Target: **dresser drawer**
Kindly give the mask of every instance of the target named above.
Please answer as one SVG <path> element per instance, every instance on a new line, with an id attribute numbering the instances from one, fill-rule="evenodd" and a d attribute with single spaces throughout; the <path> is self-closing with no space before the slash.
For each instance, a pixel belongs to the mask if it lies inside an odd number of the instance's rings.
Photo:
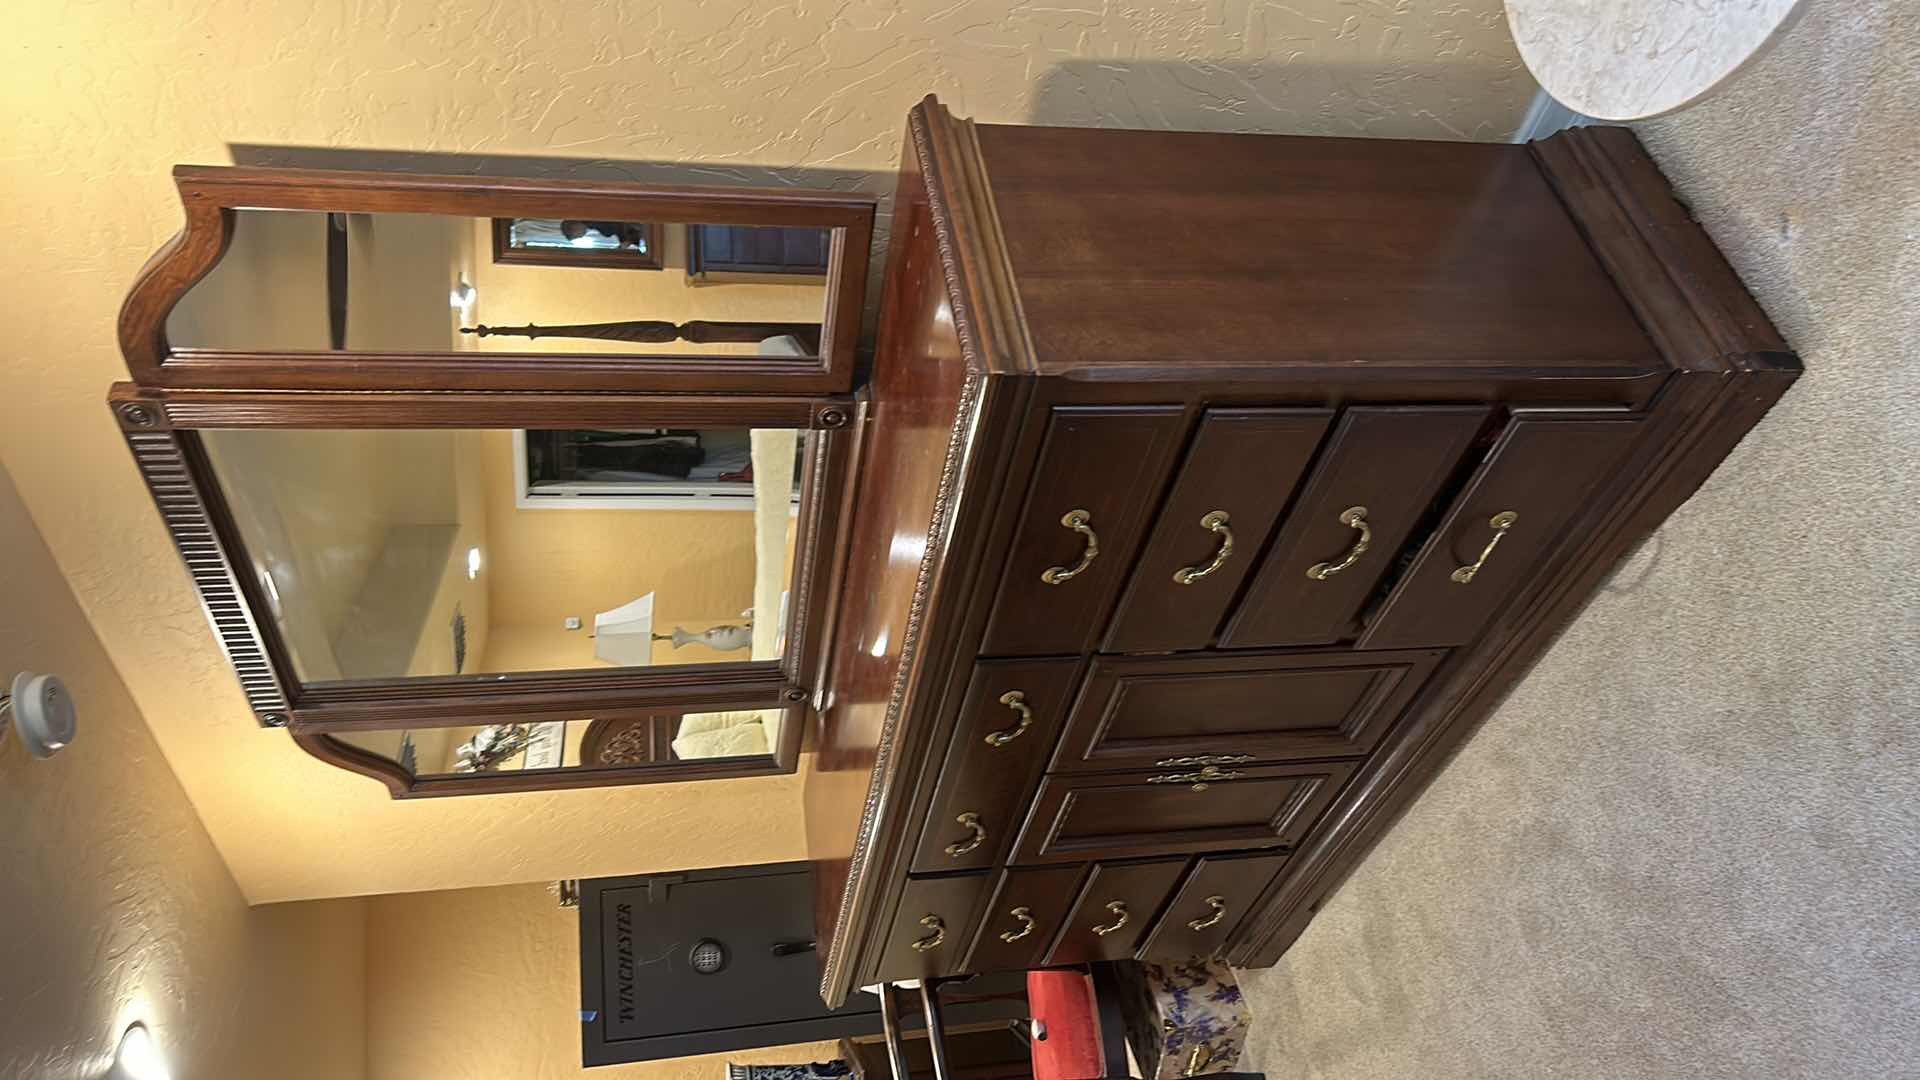
<path id="1" fill-rule="evenodd" d="M 1179 406 L 1053 407 L 1035 473 L 986 629 L 983 652 L 998 656 L 1075 654 L 1086 651 L 1109 610 L 1159 496 L 1184 427 L 1184 410 Z"/>
<path id="2" fill-rule="evenodd" d="M 1052 965 L 1132 958 L 1187 866 L 1185 858 L 1146 862 L 1095 865 L 1044 963 Z"/>
<path id="3" fill-rule="evenodd" d="M 1000 862 L 1026 812 L 1024 797 L 1044 767 L 1067 710 L 1078 660 L 987 661 L 975 667 L 911 869 L 916 873 L 990 867 Z"/>
<path id="4" fill-rule="evenodd" d="M 1015 848 L 1014 862 L 1029 864 L 1294 845 L 1329 803 L 1354 768 L 1350 763 L 1325 762 L 1278 766 L 1210 767 L 1113 774 L 1050 774 L 1043 782 Z"/>
<path id="5" fill-rule="evenodd" d="M 1212 856 L 1200 859 L 1140 950 L 1144 959 L 1176 961 L 1192 957 L 1209 957 L 1224 946 L 1242 920 L 1252 911 L 1290 856 L 1284 855 Z"/>
<path id="6" fill-rule="evenodd" d="M 1616 468 L 1642 430 L 1636 419 L 1530 419 L 1523 416 L 1510 422 L 1489 455 L 1362 636 L 1362 648 L 1390 648 L 1408 645 L 1459 645 L 1470 641 L 1506 601 L 1527 584 L 1535 567 L 1588 505 L 1591 492 Z"/>
<path id="7" fill-rule="evenodd" d="M 990 875 L 984 872 L 936 877 L 911 877 L 908 881 L 873 976 L 880 981 L 894 981 L 940 976 L 960 971 L 985 892 L 990 883 Z"/>
<path id="8" fill-rule="evenodd" d="M 1170 769 L 1366 755 L 1445 656 L 1443 649 L 1370 653 L 1237 653 L 1174 657 L 1098 657 L 1071 713 L 1051 767 L 1053 772 L 1151 768 Z"/>
<path id="9" fill-rule="evenodd" d="M 1051 943 L 1073 909 L 1086 868 L 1080 865 L 1009 869 L 1002 873 L 965 963 L 966 971 L 1026 970 L 1040 965 Z"/>
<path id="10" fill-rule="evenodd" d="M 1293 511 L 1289 513 L 1221 637 L 1221 645 L 1236 648 L 1333 643 L 1348 635 L 1359 612 L 1475 439 L 1490 411 L 1484 407 L 1366 407 L 1347 410 L 1333 433 Z"/>
<path id="11" fill-rule="evenodd" d="M 1207 411 L 1128 583 L 1103 648 L 1112 652 L 1147 652 L 1206 648 L 1211 642 L 1274 525 L 1301 480 L 1335 413 L 1329 409 L 1215 409 Z"/>

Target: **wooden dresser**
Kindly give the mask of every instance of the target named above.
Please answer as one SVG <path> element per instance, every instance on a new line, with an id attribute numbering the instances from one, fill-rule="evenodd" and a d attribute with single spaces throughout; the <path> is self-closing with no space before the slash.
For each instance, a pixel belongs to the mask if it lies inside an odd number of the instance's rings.
<path id="1" fill-rule="evenodd" d="M 861 421 L 847 564 L 806 793 L 827 1001 L 873 981 L 1098 959 L 1220 953 L 1242 966 L 1274 963 L 1342 879 L 1634 544 L 1688 497 L 1797 376 L 1800 365 L 1627 130 L 1582 128 L 1530 146 L 976 126 L 929 99 L 912 113 L 895 208 L 877 355 Z"/>

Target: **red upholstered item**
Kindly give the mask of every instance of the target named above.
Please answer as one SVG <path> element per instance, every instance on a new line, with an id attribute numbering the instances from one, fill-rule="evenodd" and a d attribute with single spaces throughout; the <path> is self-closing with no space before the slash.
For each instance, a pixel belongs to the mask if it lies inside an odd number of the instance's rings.
<path id="1" fill-rule="evenodd" d="M 1031 971 L 1027 977 L 1029 1007 L 1036 1025 L 1036 1037 L 1031 1046 L 1034 1080 L 1100 1080 L 1107 1075 L 1103 1068 L 1100 1032 L 1092 982 L 1086 973 L 1071 971 Z M 1044 1029 L 1045 1039 L 1037 1036 Z"/>

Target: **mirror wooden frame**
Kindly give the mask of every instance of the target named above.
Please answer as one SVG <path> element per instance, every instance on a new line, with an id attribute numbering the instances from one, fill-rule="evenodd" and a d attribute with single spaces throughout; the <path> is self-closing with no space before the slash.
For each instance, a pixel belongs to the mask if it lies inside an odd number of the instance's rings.
<path id="1" fill-rule="evenodd" d="M 872 196 L 826 191 L 648 185 L 637 183 L 180 165 L 172 171 L 185 213 L 185 227 L 143 266 L 124 302 L 117 325 L 120 344 L 133 380 L 144 386 L 219 389 L 458 389 L 809 394 L 843 392 L 852 387 L 877 203 Z M 624 355 L 600 352 L 503 352 L 261 351 L 176 347 L 167 340 L 166 321 L 181 298 L 219 263 L 231 240 L 238 209 L 266 209 L 345 213 L 425 214 L 480 218 L 584 218 L 646 222 L 823 228 L 832 231 L 820 356 L 794 358 L 699 355 Z"/>
<path id="2" fill-rule="evenodd" d="M 185 562 L 217 638 L 262 726 L 290 728 L 300 746 L 331 763 L 380 779 L 398 797 L 660 782 L 790 772 L 796 768 L 807 709 L 824 680 L 825 646 L 841 575 L 852 492 L 849 480 L 866 405 L 849 396 L 711 396 L 442 391 L 388 393 L 173 389 L 116 383 L 108 398 L 132 455 Z M 423 677 L 308 685 L 300 681 L 278 630 L 198 433 L 223 429 L 529 429 L 643 427 L 778 427 L 806 430 L 811 444 L 803 471 L 785 655 L 776 660 L 640 668 Z M 644 764 L 621 768 L 413 777 L 378 756 L 329 737 L 334 732 L 573 719 L 589 715 L 790 709 L 772 757 Z"/>

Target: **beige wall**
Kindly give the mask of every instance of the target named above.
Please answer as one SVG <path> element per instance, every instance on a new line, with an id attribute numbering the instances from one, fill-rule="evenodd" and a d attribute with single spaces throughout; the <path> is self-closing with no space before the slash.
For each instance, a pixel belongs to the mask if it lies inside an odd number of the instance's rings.
<path id="1" fill-rule="evenodd" d="M 1501 139 L 1513 129 L 1533 91 L 1507 38 L 1497 0 L 1358 5 L 1338 0 L 1182 0 L 1146 5 L 1033 5 L 1004 0 L 903 0 L 831 9 L 796 3 L 614 4 L 591 0 L 500 7 L 473 0 L 428 5 L 136 0 L 108 5 L 20 4 L 0 45 L 0 154 L 8 161 L 0 227 L 8 238 L 7 345 L 0 355 L 0 454 L 241 889 L 252 901 L 485 884 L 789 858 L 801 849 L 795 787 L 789 779 L 393 804 L 378 785 L 305 758 L 279 733 L 256 728 L 100 399 L 124 370 L 114 342 L 114 314 L 133 275 L 181 222 L 167 170 L 174 162 L 223 163 L 232 143 L 554 157 L 549 173 L 687 182 L 802 184 L 889 191 L 907 107 L 930 90 L 979 120 Z"/>
<path id="2" fill-rule="evenodd" d="M 48 761 L 33 760 L 11 733 L 0 744 L 0 1076 L 53 1080 L 98 1080 L 127 1024 L 145 1022 L 178 1077 L 238 1080 L 263 1077 L 350 1080 L 364 1075 L 363 1013 L 365 901 L 336 900 L 248 907 L 37 533 L 4 470 L 0 475 L 0 679 L 19 669 L 57 672 L 68 683 L 81 714 L 74 744 Z"/>
<path id="3" fill-rule="evenodd" d="M 821 322 L 825 303 L 824 278 L 801 278 L 784 281 L 765 275 L 722 282 L 691 282 L 686 274 L 686 226 L 666 223 L 657 227 L 664 269 L 653 271 L 500 263 L 491 261 L 491 220 L 474 218 L 475 244 L 488 255 L 473 266 L 478 299 L 471 315 L 472 322 L 503 326 L 575 324 L 643 320 L 682 322 L 694 319 L 775 322 Z M 638 343 L 579 338 L 492 336 L 477 339 L 486 350 L 636 353 L 755 354 L 754 343 Z"/>
<path id="4" fill-rule="evenodd" d="M 329 350 L 327 216 L 322 212 L 240 210 L 227 252 L 215 268 L 188 292 L 168 318 L 169 341 L 182 346 L 236 349 Z M 352 214 L 347 226 L 347 348 L 443 351 L 453 347 L 457 324 L 447 298 L 459 275 L 471 271 L 471 242 L 465 219 L 415 214 Z"/>
<path id="5" fill-rule="evenodd" d="M 561 907 L 543 885 L 526 885 L 378 897 L 367 901 L 367 1077 L 371 1080 L 563 1080 L 712 1080 L 723 1075 L 723 1064 L 827 1061 L 838 1054 L 834 1042 L 825 1042 L 583 1070 L 580 1065 L 579 914 Z"/>
<path id="6" fill-rule="evenodd" d="M 511 431 L 478 432 L 482 455 L 492 623 L 486 670 L 505 671 L 598 667 L 591 632 L 594 615 L 654 592 L 656 632 L 667 633 L 678 623 L 696 632 L 716 623 L 738 622 L 741 612 L 752 605 L 755 561 L 753 513 L 742 511 L 517 508 Z M 662 642 L 652 652 L 655 664 L 696 663 L 745 659 L 745 653 L 720 653 L 696 644 L 676 649 Z M 565 617 L 580 617 L 583 630 L 564 630 Z"/>

